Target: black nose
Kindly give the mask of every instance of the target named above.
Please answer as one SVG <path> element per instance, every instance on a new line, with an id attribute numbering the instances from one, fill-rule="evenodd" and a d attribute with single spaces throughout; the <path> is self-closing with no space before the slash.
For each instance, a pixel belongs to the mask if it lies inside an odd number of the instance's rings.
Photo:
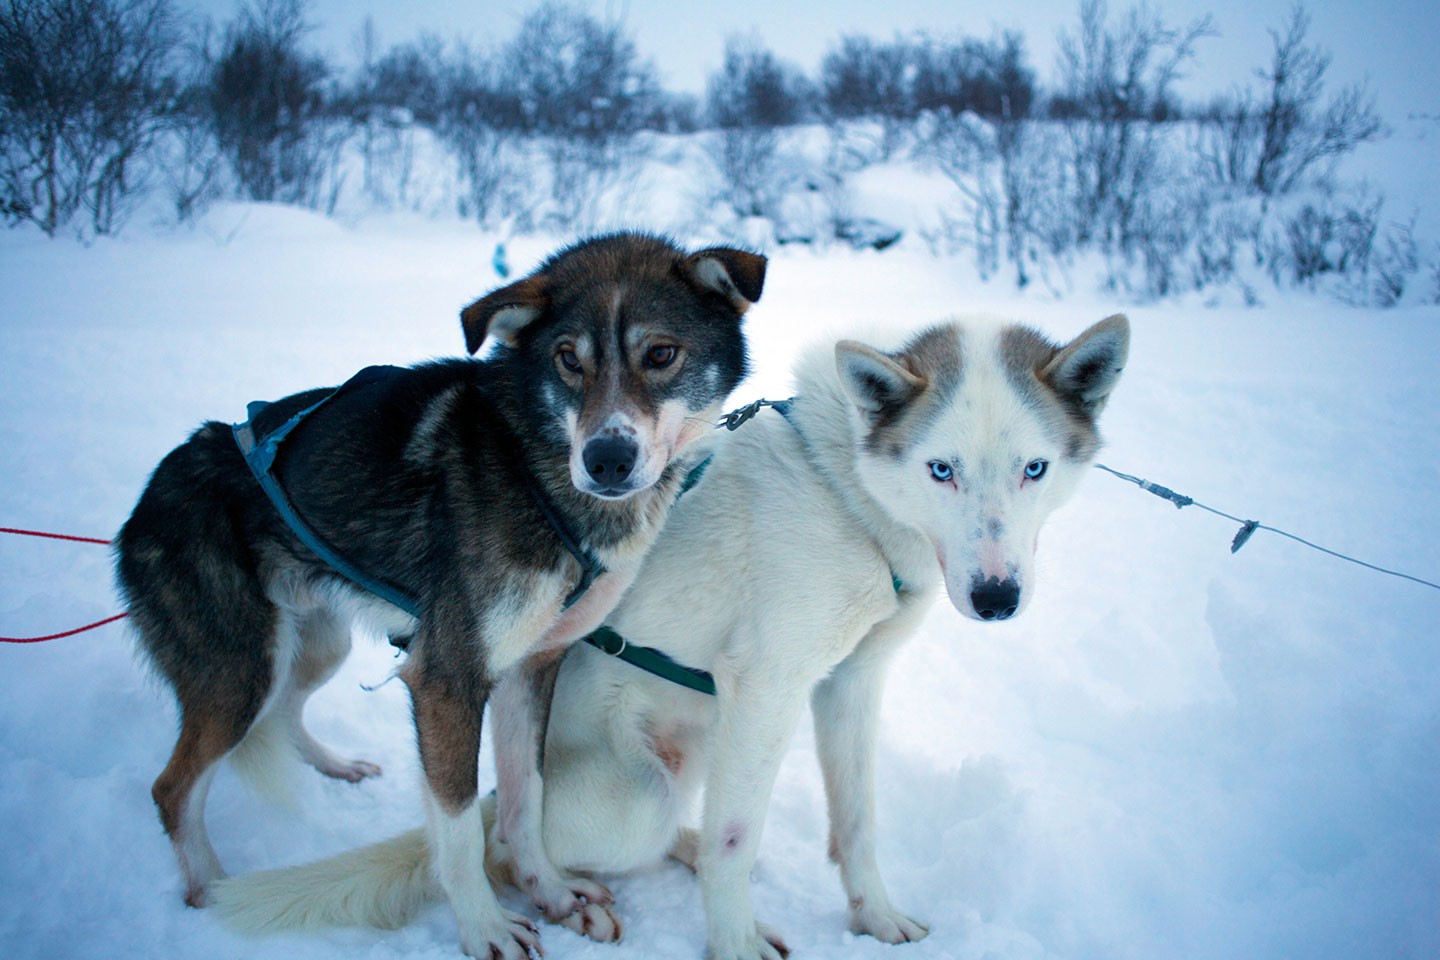
<path id="1" fill-rule="evenodd" d="M 582 459 L 586 470 L 592 479 L 600 485 L 611 487 L 623 484 L 633 469 L 638 453 L 638 447 L 632 440 L 616 437 L 601 437 L 589 441 L 584 448 Z"/>
<path id="2" fill-rule="evenodd" d="M 1020 586 L 1014 578 L 1008 578 L 1002 581 L 996 578 L 982 580 L 977 577 L 972 584 L 971 602 L 978 616 L 985 620 L 1007 620 L 1017 612 L 1020 596 Z"/>

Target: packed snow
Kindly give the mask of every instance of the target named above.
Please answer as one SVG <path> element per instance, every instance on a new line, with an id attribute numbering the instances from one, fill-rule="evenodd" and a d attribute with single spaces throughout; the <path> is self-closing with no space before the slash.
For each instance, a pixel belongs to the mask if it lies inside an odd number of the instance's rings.
<path id="1" fill-rule="evenodd" d="M 1097 470 L 1041 536 L 1037 598 L 1018 621 L 977 625 L 940 602 L 893 668 L 885 704 L 878 786 L 881 864 L 896 905 L 931 924 L 925 941 L 896 948 L 847 933 L 844 894 L 825 853 L 824 797 L 808 722 L 799 728 L 775 790 L 753 884 L 757 916 L 782 931 L 795 957 L 1153 960 L 1157 958 L 1435 958 L 1440 942 L 1440 591 L 1359 568 L 1263 531 L 1232 556 L 1233 522 L 1171 505 Z M 0 449 L 0 525 L 108 538 L 121 526 L 156 462 L 204 419 L 241 420 L 246 402 L 340 381 L 366 363 L 408 363 L 462 352 L 458 308 L 502 282 L 491 264 L 499 241 L 517 273 L 572 237 L 502 237 L 444 217 L 390 214 L 342 223 L 292 208 L 221 204 L 190 228 L 133 228 L 88 246 L 22 229 L 0 233 Z M 734 401 L 788 395 L 788 365 L 803 344 L 862 323 L 909 329 L 949 315 L 980 312 L 1030 320 L 1059 340 L 1122 308 L 1134 322 L 1131 363 L 1104 418 L 1104 463 L 1349 554 L 1440 581 L 1440 381 L 1440 309 L 1414 298 L 1394 310 L 1357 309 L 1311 293 L 1261 286 L 1258 306 L 1225 294 L 1129 304 L 1076 283 L 1064 298 L 979 282 L 966 256 L 940 257 L 910 236 L 885 252 L 774 247 L 766 292 L 747 320 L 755 370 Z M 442 904 L 402 931 L 347 930 L 246 941 L 182 902 L 178 870 L 149 798 L 150 783 L 168 758 L 177 722 L 172 697 L 138 660 L 124 623 L 45 644 L 0 647 L 0 947 L 7 958 L 450 958 L 458 955 L 454 920 Z M 384 643 L 361 636 L 349 663 L 311 703 L 309 722 L 321 740 L 384 765 L 384 777 L 353 786 L 300 771 L 295 809 L 267 805 L 227 769 L 211 794 L 208 823 L 222 861 L 233 873 L 306 861 L 387 837 L 420 822 L 419 771 L 403 685 L 382 684 L 396 664 Z M 30 637 L 98 620 L 120 609 L 105 546 L 0 536 L 0 635 Z M 556 926 L 543 931 L 549 958 L 701 957 L 705 930 L 698 886 L 680 865 L 662 864 L 639 876 L 609 877 L 626 930 L 621 945 L 596 945 Z M 1435 165 L 1431 135 L 1394 139 L 1424 162 L 1383 168 L 1397 186 Z M 880 178 L 868 203 L 923 193 L 923 185 Z M 488 745 L 481 782 L 494 783 Z"/>

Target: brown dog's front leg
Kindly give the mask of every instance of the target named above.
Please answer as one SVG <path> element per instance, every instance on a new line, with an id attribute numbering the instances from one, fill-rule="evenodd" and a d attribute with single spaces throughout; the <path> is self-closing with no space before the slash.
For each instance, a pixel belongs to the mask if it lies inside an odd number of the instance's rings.
<path id="1" fill-rule="evenodd" d="M 420 753 L 425 776 L 428 833 L 436 874 L 457 919 L 462 951 L 481 960 L 526 960 L 532 951 L 539 952 L 538 934 L 531 922 L 502 910 L 484 873 L 484 833 L 478 797 L 477 771 L 483 710 L 489 691 L 488 679 L 476 670 L 435 662 L 446 658 L 429 658 L 419 649 L 401 675 L 411 690 Z"/>
<path id="2" fill-rule="evenodd" d="M 608 908 L 613 899 L 608 889 L 596 882 L 568 874 L 553 864 L 544 848 L 542 831 L 544 743 L 554 688 L 564 650 L 533 656 L 500 679 L 492 703 L 498 779 L 497 796 L 498 806 L 497 837 L 505 843 L 516 882 L 553 922 L 560 922 L 579 933 L 599 941 L 619 940 L 621 933 L 619 921 Z"/>

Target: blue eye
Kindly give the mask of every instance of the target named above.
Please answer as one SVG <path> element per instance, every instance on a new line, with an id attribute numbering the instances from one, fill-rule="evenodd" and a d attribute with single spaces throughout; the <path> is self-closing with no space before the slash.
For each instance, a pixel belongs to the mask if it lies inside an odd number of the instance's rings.
<path id="1" fill-rule="evenodd" d="M 1024 474 L 1027 479 L 1034 480 L 1039 480 L 1044 476 L 1048 468 L 1048 461 L 1041 459 L 1036 459 L 1027 464 L 1024 470 Z"/>
<path id="2" fill-rule="evenodd" d="M 953 477 L 953 469 L 949 464 L 939 460 L 934 460 L 929 462 L 928 466 L 933 477 L 936 481 L 943 482 L 949 482 Z"/>

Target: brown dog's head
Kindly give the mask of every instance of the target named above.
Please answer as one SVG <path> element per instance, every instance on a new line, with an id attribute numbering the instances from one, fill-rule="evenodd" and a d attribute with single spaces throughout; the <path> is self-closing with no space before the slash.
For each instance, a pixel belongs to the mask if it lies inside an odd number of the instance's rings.
<path id="1" fill-rule="evenodd" d="M 468 351 L 474 354 L 489 337 L 499 343 L 494 361 L 511 367 L 513 382 L 525 384 L 534 408 L 525 412 L 538 429 L 568 449 L 572 482 L 582 492 L 609 499 L 625 498 L 656 483 L 670 462 L 711 427 L 724 401 L 746 373 L 747 360 L 740 322 L 747 308 L 761 297 L 767 260 L 755 253 L 720 247 L 687 253 L 661 237 L 625 232 L 585 241 L 554 254 L 530 275 L 469 305 L 461 313 Z"/>

